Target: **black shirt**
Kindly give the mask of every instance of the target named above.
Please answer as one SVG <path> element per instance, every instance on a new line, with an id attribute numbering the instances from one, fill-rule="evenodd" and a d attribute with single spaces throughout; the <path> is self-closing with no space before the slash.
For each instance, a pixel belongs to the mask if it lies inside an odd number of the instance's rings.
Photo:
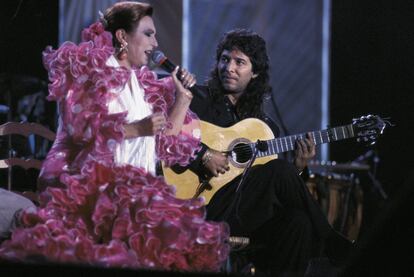
<path id="1" fill-rule="evenodd" d="M 235 106 L 231 102 L 227 96 L 224 96 L 220 99 L 213 99 L 209 90 L 207 86 L 195 86 L 205 98 L 200 97 L 196 93 L 194 96 L 191 104 L 190 109 L 198 115 L 200 119 L 221 127 L 229 127 L 241 121 L 236 111 Z M 264 114 L 260 119 L 266 123 L 271 129 L 275 137 L 279 137 L 279 129 L 277 125 L 271 120 L 272 119 Z"/>

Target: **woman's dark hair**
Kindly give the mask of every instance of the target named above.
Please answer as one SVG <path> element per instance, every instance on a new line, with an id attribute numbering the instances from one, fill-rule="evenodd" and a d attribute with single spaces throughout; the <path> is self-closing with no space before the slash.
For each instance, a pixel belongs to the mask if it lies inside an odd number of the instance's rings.
<path id="1" fill-rule="evenodd" d="M 138 25 L 141 19 L 146 16 L 152 16 L 153 12 L 153 9 L 151 5 L 144 3 L 128 1 L 116 3 L 105 11 L 103 18 L 105 30 L 111 32 L 113 39 L 113 44 L 117 49 L 120 45 L 115 36 L 115 32 L 119 29 L 124 29 L 128 33 L 133 32 Z"/>
<path id="2" fill-rule="evenodd" d="M 258 74 L 258 76 L 250 81 L 245 91 L 237 102 L 236 109 L 238 116 L 242 119 L 249 117 L 254 117 L 263 118 L 263 113 L 262 108 L 264 96 L 271 93 L 271 87 L 269 84 L 269 60 L 264 39 L 257 34 L 249 30 L 243 29 L 235 29 L 224 34 L 216 49 L 216 63 L 210 74 L 210 78 L 208 81 L 208 85 L 214 99 L 220 99 L 225 93 L 218 75 L 218 71 L 217 66 L 220 60 L 221 55 L 224 50 L 230 51 L 235 50 L 239 50 L 249 57 L 252 64 L 252 70 L 254 74 Z"/>

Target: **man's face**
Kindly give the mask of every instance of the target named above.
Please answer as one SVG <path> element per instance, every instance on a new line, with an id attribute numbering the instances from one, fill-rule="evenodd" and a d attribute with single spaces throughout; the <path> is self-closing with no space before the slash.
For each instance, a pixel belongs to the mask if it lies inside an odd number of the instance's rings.
<path id="1" fill-rule="evenodd" d="M 249 57 L 242 52 L 238 50 L 223 50 L 217 65 L 218 72 L 219 78 L 221 82 L 223 87 L 228 93 L 233 94 L 237 94 L 241 95 L 245 90 L 251 79 L 257 77 L 257 74 L 254 74 L 252 70 L 252 64 Z"/>

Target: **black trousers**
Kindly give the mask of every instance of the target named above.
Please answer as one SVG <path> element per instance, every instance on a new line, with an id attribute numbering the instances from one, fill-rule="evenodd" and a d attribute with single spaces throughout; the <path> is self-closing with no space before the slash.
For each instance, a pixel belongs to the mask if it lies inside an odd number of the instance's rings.
<path id="1" fill-rule="evenodd" d="M 320 207 L 310 194 L 304 182 L 293 165 L 284 160 L 276 159 L 262 165 L 254 166 L 245 179 L 239 193 L 235 192 L 240 180 L 240 176 L 228 183 L 214 195 L 207 207 L 207 219 L 217 221 L 225 221 L 230 225 L 231 235 L 236 236 L 248 236 L 251 241 L 249 248 L 252 261 L 259 270 L 268 271 L 273 273 L 288 272 L 304 272 L 309 260 L 317 257 L 324 256 L 325 243 L 328 239 L 337 235 L 328 222 Z"/>

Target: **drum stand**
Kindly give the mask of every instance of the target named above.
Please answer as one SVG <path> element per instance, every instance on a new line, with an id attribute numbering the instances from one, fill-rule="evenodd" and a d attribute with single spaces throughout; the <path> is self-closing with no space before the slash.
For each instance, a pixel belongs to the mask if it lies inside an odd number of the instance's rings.
<path id="1" fill-rule="evenodd" d="M 373 160 L 373 168 L 372 172 L 370 171 L 368 171 L 368 176 L 370 179 L 375 190 L 377 190 L 380 194 L 383 199 L 386 200 L 388 199 L 388 195 L 385 192 L 382 185 L 375 176 L 376 174 L 377 167 L 380 160 L 377 153 L 375 152 L 374 151 Z"/>
<path id="2" fill-rule="evenodd" d="M 388 199 L 388 195 L 385 192 L 382 185 L 375 176 L 376 176 L 377 167 L 380 160 L 379 155 L 378 157 L 377 151 L 373 150 L 368 150 L 367 152 L 361 155 L 357 158 L 354 160 L 357 162 L 362 162 L 366 164 L 368 164 L 368 162 L 366 161 L 372 160 L 373 165 L 371 170 L 368 171 L 368 176 L 370 179 L 372 183 L 374 189 L 378 191 L 383 199 L 386 200 Z"/>
<path id="3" fill-rule="evenodd" d="M 364 162 L 368 165 L 367 160 L 372 159 L 373 166 L 367 172 L 367 174 L 372 183 L 374 189 L 379 192 L 379 193 L 384 200 L 388 200 L 388 196 L 384 190 L 382 185 L 375 176 L 376 174 L 377 166 L 380 160 L 377 153 L 373 150 L 369 150 L 364 154 L 359 157 L 354 161 L 359 162 Z M 347 223 L 352 196 L 360 182 L 359 178 L 355 176 L 355 174 L 351 172 L 350 179 L 350 185 L 347 189 L 344 201 L 343 202 L 343 211 L 341 219 L 340 230 L 341 234 L 346 232 L 345 228 Z"/>
<path id="4" fill-rule="evenodd" d="M 354 193 L 355 188 L 358 184 L 359 186 L 359 180 L 360 179 L 356 178 L 354 173 L 351 173 L 350 178 L 350 185 L 347 190 L 346 192 L 343 209 L 343 212 L 341 216 L 341 220 L 340 229 L 339 231 L 343 234 L 346 232 L 345 227 L 347 222 L 346 222 L 348 218 L 349 209 L 351 198 L 352 193 Z"/>

